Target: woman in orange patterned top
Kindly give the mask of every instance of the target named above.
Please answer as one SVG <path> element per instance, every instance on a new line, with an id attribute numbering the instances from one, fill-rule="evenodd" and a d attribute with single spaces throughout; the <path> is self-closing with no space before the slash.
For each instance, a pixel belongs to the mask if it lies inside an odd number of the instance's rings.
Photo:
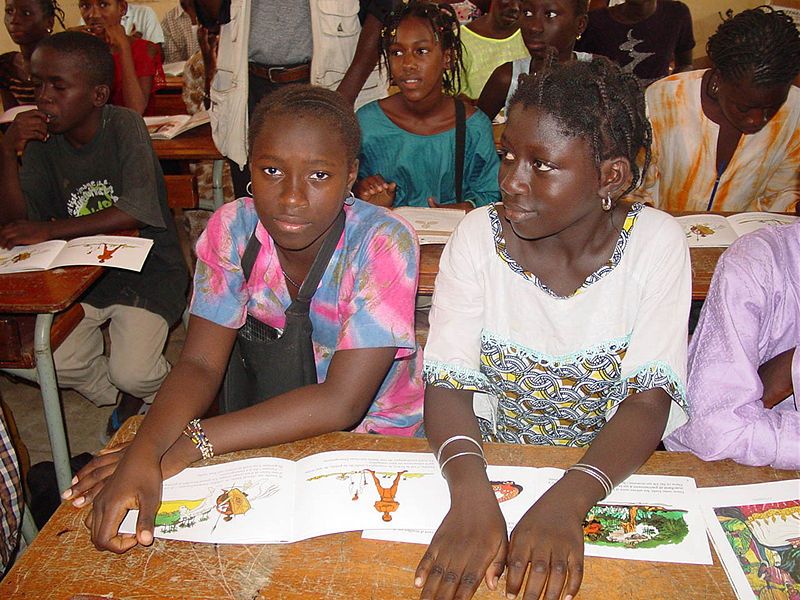
<path id="1" fill-rule="evenodd" d="M 792 211 L 800 198 L 800 91 L 790 85 L 800 70 L 800 33 L 788 14 L 765 7 L 744 11 L 723 22 L 707 44 L 707 53 L 713 64 L 711 69 L 677 74 L 650 85 L 646 93 L 648 113 L 653 129 L 653 161 L 644 186 L 636 195 L 664 210 L 713 211 Z"/>

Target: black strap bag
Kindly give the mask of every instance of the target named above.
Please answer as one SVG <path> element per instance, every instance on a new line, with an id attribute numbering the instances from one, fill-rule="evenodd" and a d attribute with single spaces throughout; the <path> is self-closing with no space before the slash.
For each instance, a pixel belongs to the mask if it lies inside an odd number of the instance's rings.
<path id="1" fill-rule="evenodd" d="M 312 343 L 312 325 L 309 314 L 311 300 L 326 269 L 344 228 L 345 214 L 343 210 L 338 216 L 322 245 L 295 299 L 285 311 L 286 323 L 282 334 L 276 329 L 267 325 L 248 314 L 244 325 L 238 330 L 225 377 L 219 411 L 224 414 L 248 407 L 268 399 L 306 385 L 317 383 L 316 367 Z M 247 281 L 261 246 L 253 231 L 242 258 L 242 270 Z"/>

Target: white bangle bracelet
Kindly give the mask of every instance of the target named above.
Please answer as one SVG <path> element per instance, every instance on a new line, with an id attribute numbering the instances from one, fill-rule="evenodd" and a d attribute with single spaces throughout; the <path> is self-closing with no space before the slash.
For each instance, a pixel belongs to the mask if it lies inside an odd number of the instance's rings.
<path id="1" fill-rule="evenodd" d="M 566 472 L 575 471 L 583 472 L 597 480 L 603 488 L 606 496 L 610 494 L 613 489 L 613 485 L 610 479 L 603 471 L 598 468 L 591 465 L 581 463 L 577 463 L 566 470 Z"/>
<path id="2" fill-rule="evenodd" d="M 481 458 L 484 463 L 484 468 L 488 468 L 488 464 L 483 454 L 477 452 L 469 451 L 464 452 L 456 453 L 446 459 L 440 466 L 440 471 L 443 473 L 445 466 L 452 460 L 456 458 L 464 456 L 473 455 Z"/>
<path id="3" fill-rule="evenodd" d="M 461 440 L 468 441 L 475 445 L 478 449 L 481 454 L 483 454 L 483 450 L 481 445 L 478 441 L 471 437 L 466 435 L 454 435 L 443 442 L 440 447 L 438 451 L 436 456 L 437 462 L 441 461 L 443 451 L 447 445 L 456 441 Z"/>

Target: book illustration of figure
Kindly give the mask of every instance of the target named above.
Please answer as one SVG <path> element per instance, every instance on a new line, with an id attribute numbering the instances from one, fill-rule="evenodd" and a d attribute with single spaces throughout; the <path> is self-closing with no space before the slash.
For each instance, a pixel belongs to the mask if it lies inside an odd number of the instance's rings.
<path id="1" fill-rule="evenodd" d="M 693 235 L 696 242 L 703 238 L 714 235 L 716 231 L 713 226 L 706 223 L 699 223 L 691 226 L 687 232 L 687 238 L 692 238 Z"/>
<path id="2" fill-rule="evenodd" d="M 41 253 L 41 251 L 31 250 L 23 250 L 12 254 L 5 255 L 0 258 L 0 268 L 9 264 L 16 264 L 28 261 L 37 254 Z"/>
<path id="3" fill-rule="evenodd" d="M 113 258 L 114 253 L 120 249 L 122 245 L 113 246 L 110 249 L 107 243 L 102 243 L 103 249 L 97 256 L 98 262 L 103 263 L 107 260 Z"/>
<path id="4" fill-rule="evenodd" d="M 667 544 L 677 544 L 683 541 L 689 532 L 685 517 L 687 511 L 657 506 L 623 505 L 597 505 L 589 513 L 583 523 L 584 539 L 586 543 L 602 546 L 622 547 L 629 548 L 651 548 Z"/>
<path id="5" fill-rule="evenodd" d="M 397 511 L 400 505 L 395 498 L 401 477 L 406 471 L 398 471 L 391 486 L 387 488 L 383 486 L 373 470 L 366 469 L 372 476 L 374 483 L 379 495 L 379 499 L 374 504 L 375 509 L 380 513 L 383 513 L 382 519 L 387 522 L 391 521 L 392 517 L 391 513 Z"/>
<path id="6" fill-rule="evenodd" d="M 230 521 L 236 515 L 242 515 L 247 513 L 252 507 L 248 499 L 248 494 L 235 487 L 228 490 L 224 490 L 217 498 L 215 508 L 225 521 Z"/>
<path id="7" fill-rule="evenodd" d="M 124 243 L 118 244 L 111 244 L 95 242 L 81 245 L 86 249 L 86 255 L 95 255 L 99 263 L 103 263 L 113 258 L 115 253 L 124 248 L 136 248 L 136 246 Z"/>
<path id="8" fill-rule="evenodd" d="M 730 507 L 714 508 L 715 514 L 756 598 L 761 599 L 779 599 L 800 600 L 800 500 Z"/>
<path id="9" fill-rule="evenodd" d="M 352 501 L 358 501 L 361 493 L 367 487 L 366 474 L 365 470 L 358 473 L 351 473 L 347 474 L 349 482 L 349 491 Z"/>
<path id="10" fill-rule="evenodd" d="M 501 503 L 512 499 L 518 496 L 522 492 L 523 487 L 513 481 L 491 481 L 491 486 L 499 503 Z"/>

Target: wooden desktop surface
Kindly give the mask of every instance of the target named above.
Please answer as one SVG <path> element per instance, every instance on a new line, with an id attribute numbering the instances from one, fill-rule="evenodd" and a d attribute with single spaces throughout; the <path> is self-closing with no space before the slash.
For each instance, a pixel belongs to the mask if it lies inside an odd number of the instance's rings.
<path id="1" fill-rule="evenodd" d="M 170 140 L 152 140 L 153 147 L 159 159 L 164 160 L 192 161 L 211 160 L 218 160 L 223 158 L 213 141 L 210 124 L 204 124 L 179 135 Z"/>
<path id="2" fill-rule="evenodd" d="M 343 599 L 374 598 L 403 600 L 419 597 L 413 586 L 414 570 L 425 548 L 420 545 L 361 540 L 359 532 L 330 535 L 285 545 L 220 545 L 156 540 L 151 548 L 136 548 L 122 556 L 95 551 L 83 522 L 86 512 L 63 504 L 0 585 L 0 598 L 95 598 L 100 596 L 119 598 L 326 598 Z M 688 565 L 593 558 L 586 559 L 584 581 L 578 598 L 626 598 L 735 599 L 735 595 L 716 556 L 713 565 Z M 705 463 L 690 454 L 658 452 L 641 468 L 641 473 L 694 476 L 699 486 L 752 483 L 800 477 L 800 472 L 741 466 L 730 461 Z M 278 456 L 295 460 L 314 453 L 340 449 L 399 451 L 428 451 L 425 440 L 342 433 L 335 433 L 259 451 L 239 452 L 213 459 L 214 462 L 261 455 Z M 488 461 L 496 464 L 567 467 L 582 455 L 582 449 L 486 444 Z M 501 591 L 492 593 L 482 583 L 475 598 L 503 598 Z M 125 424 L 121 437 L 129 437 L 136 423 L 132 420 Z"/>
<path id="3" fill-rule="evenodd" d="M 0 275 L 0 313 L 56 313 L 64 310 L 73 304 L 103 272 L 103 266 L 74 266 L 43 271 Z"/>

